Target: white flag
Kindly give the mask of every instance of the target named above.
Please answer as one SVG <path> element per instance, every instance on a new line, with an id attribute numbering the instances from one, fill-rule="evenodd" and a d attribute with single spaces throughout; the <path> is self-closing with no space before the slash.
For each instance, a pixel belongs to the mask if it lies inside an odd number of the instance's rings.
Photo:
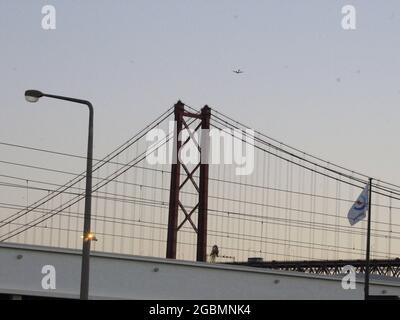
<path id="1" fill-rule="evenodd" d="M 348 218 L 351 225 L 353 225 L 362 220 L 366 217 L 366 212 L 368 208 L 368 203 L 369 199 L 368 198 L 369 185 L 368 183 L 351 208 L 348 213 Z"/>

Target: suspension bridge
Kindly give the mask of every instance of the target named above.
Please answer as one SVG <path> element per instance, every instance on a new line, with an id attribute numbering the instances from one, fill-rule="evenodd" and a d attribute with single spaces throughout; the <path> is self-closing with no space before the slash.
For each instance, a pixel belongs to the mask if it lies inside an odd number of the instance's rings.
<path id="1" fill-rule="evenodd" d="M 101 159 L 93 159 L 92 228 L 98 241 L 92 243 L 92 253 L 98 254 L 106 253 L 207 262 L 219 265 L 239 265 L 322 274 L 336 274 L 347 264 L 355 266 L 358 273 L 364 272 L 366 221 L 350 226 L 346 214 L 368 181 L 369 175 L 346 168 L 300 150 L 257 130 L 249 131 L 251 127 L 207 106 L 200 109 L 194 108 L 179 101 L 127 140 Z M 80 155 L 0 141 L 1 154 L 24 154 L 18 161 L 0 158 L 0 195 L 0 242 L 80 250 L 82 242 L 85 173 L 52 166 L 52 163 L 82 163 L 86 158 Z M 374 178 L 372 186 L 371 274 L 400 277 L 400 186 Z M 241 142 L 242 151 L 249 147 L 253 150 L 253 167 L 250 173 L 237 175 L 238 166 L 232 159 L 218 163 L 202 163 L 201 156 L 198 163 L 183 163 L 180 158 L 190 147 L 198 149 L 200 156 L 204 151 L 195 133 L 201 129 L 214 129 L 224 132 L 219 148 L 226 147 L 228 140 Z M 148 163 L 149 156 L 160 155 L 161 150 L 168 150 L 176 159 L 176 163 Z M 161 129 L 167 134 L 156 142 L 148 140 L 150 133 Z M 40 164 L 29 161 L 32 154 L 39 155 L 43 160 Z M 218 255 L 210 258 L 213 246 L 218 246 Z M 187 136 L 183 140 L 176 138 L 184 132 Z"/>

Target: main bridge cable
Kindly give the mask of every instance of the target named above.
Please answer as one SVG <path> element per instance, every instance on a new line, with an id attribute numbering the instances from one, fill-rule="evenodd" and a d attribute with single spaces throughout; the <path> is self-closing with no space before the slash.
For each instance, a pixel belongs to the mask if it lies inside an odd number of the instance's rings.
<path id="1" fill-rule="evenodd" d="M 367 179 L 370 177 L 362 173 L 352 170 L 348 169 L 344 167 L 330 162 L 315 156 L 298 149 L 277 140 L 260 132 L 261 131 L 254 130 L 254 132 L 268 139 L 286 147 L 295 151 L 299 153 L 314 159 L 328 164 L 351 173 L 354 174 L 354 173 Z M 217 110 L 212 108 L 213 112 L 214 110 L 213 116 L 217 117 L 214 113 L 216 113 L 222 116 L 239 125 L 248 129 L 252 129 L 250 127 L 222 113 Z M 395 184 L 391 183 L 378 179 L 374 178 L 377 182 L 380 182 L 393 187 L 400 189 L 400 186 Z"/>
<path id="2" fill-rule="evenodd" d="M 0 243 L 23 232 L 38 224 L 47 220 L 63 210 L 67 209 L 78 202 L 84 198 L 84 193 L 82 193 L 80 199 L 78 195 L 73 199 L 71 199 L 64 204 L 54 209 L 55 213 L 49 215 L 49 216 L 42 219 L 43 215 L 33 220 L 34 221 L 41 220 L 19 232 L 18 230 L 24 228 L 22 227 L 17 228 L 1 236 L 4 239 L 0 239 Z M 106 178 L 106 182 L 101 185 L 100 186 L 101 182 L 97 183 L 94 187 L 92 193 L 96 192 L 98 190 L 109 183 L 122 174 L 127 171 L 145 158 L 147 154 L 147 150 L 133 160 L 125 166 L 128 167 L 118 174 L 112 179 L 108 179 L 121 169 L 121 167 Z M 37 208 L 41 205 L 35 207 L 30 209 L 22 215 L 11 220 L 7 222 L 7 224 L 16 220 Z M 58 208 L 62 207 L 73 200 L 73 202 L 67 206 L 57 211 Z M 142 158 L 135 162 L 134 161 L 142 155 L 145 154 Z M 158 148 L 168 142 L 170 138 L 160 146 Z M 74 199 L 79 198 L 76 200 Z M 17 233 L 14 232 L 18 231 Z"/>
<path id="3" fill-rule="evenodd" d="M 366 184 L 366 181 L 361 179 L 356 178 L 321 165 L 310 161 L 297 155 L 290 153 L 285 150 L 266 142 L 259 138 L 253 137 L 256 141 L 257 139 L 266 145 L 276 150 L 294 157 L 309 163 L 310 164 L 331 172 L 343 177 L 347 178 L 360 183 Z M 338 181 L 361 189 L 365 187 L 332 176 L 295 162 L 280 155 L 271 152 L 259 146 L 254 145 L 254 147 L 264 152 L 272 155 L 281 159 L 281 160 L 289 162 L 305 169 L 323 176 L 329 177 L 330 179 Z M 384 187 L 377 185 L 373 185 L 375 188 L 400 196 L 400 192 L 397 192 L 389 188 Z M 384 193 L 376 191 L 373 192 L 376 194 L 381 195 L 386 197 L 390 197 L 397 200 L 400 200 L 400 197 L 394 197 Z M 249 142 L 244 139 L 241 139 L 231 133 L 226 133 L 241 141 L 250 145 Z M 220 130 L 224 130 L 222 128 L 214 124 L 210 123 L 210 125 Z M 213 119 L 213 121 L 219 123 L 217 124 L 224 125 L 220 121 Z M 226 123 L 236 129 L 240 129 L 231 124 Z M 245 131 L 244 134 L 246 137 L 250 137 Z"/>
<path id="4" fill-rule="evenodd" d="M 338 180 L 341 182 L 349 184 L 355 187 L 362 188 L 361 186 L 355 184 L 349 183 L 345 181 L 323 173 L 311 168 L 295 162 L 291 160 L 267 150 L 259 146 L 255 145 L 254 146 L 254 147 L 266 153 L 271 155 L 284 161 L 289 162 L 305 169 L 319 174 L 330 178 L 334 180 Z M 250 145 L 250 143 L 244 139 L 241 139 L 231 133 L 227 133 L 230 135 L 234 138 Z M 283 150 L 280 150 L 279 147 L 274 146 L 267 143 L 266 143 L 268 147 L 270 147 L 276 150 L 276 151 L 280 151 L 284 153 L 287 153 Z M 307 162 L 309 162 L 307 160 L 291 154 L 290 153 L 288 154 Z M 222 130 L 224 129 L 214 124 L 210 124 L 215 128 Z M 359 182 L 365 182 L 362 180 L 358 180 L 353 177 L 353 180 L 357 180 Z M 216 120 L 212 120 L 214 121 L 220 124 L 222 123 Z M 245 136 L 248 137 L 248 136 L 245 132 Z M 336 172 L 334 172 L 339 175 L 341 174 Z"/>
<path id="5" fill-rule="evenodd" d="M 143 137 L 143 135 L 136 139 L 134 138 L 136 137 L 154 123 L 157 122 L 156 125 L 162 122 L 173 113 L 171 112 L 166 115 L 163 119 L 158 122 L 157 121 L 167 113 L 171 108 L 168 110 L 150 124 L 140 131 L 133 137 L 113 151 L 101 160 L 102 164 L 93 170 L 93 172 L 99 169 L 107 163 L 106 159 L 109 157 L 112 159 L 125 150 L 135 143 Z M 72 186 L 75 185 L 84 179 L 87 176 L 83 173 L 78 175 L 69 181 L 61 187 L 54 192 L 58 193 L 50 197 L 51 193 L 41 199 L 38 200 L 32 204 L 29 208 L 34 209 L 41 206 L 48 201 L 52 200 L 54 198 L 59 195 Z M 0 223 L 7 221 L 5 224 L 0 225 L 0 228 L 8 224 L 7 220 L 17 215 L 21 214 L 20 217 L 30 212 L 29 210 L 25 213 L 21 213 L 25 210 L 22 210 L 14 214 L 3 219 Z M 118 152 L 116 154 L 112 156 L 114 152 Z M 37 205 L 35 205 L 41 201 L 43 202 Z M 74 182 L 77 178 L 79 181 Z M 61 188 L 64 188 L 64 190 L 60 191 Z M 147 132 L 152 129 L 151 127 Z M 133 138 L 135 140 L 132 142 Z M 126 144 L 127 146 L 123 148 Z M 122 150 L 118 150 L 122 148 Z M 95 166 L 98 164 L 97 162 Z M 15 218 L 18 219 L 19 217 Z"/>
<path id="6" fill-rule="evenodd" d="M 95 192 L 106 185 L 110 182 L 117 178 L 140 162 L 145 159 L 149 151 L 147 150 L 137 157 L 128 164 L 121 168 L 120 168 L 106 178 L 103 179 L 107 181 L 98 187 L 97 187 L 100 183 L 100 182 L 96 185 L 94 187 L 92 192 Z M 4 237 L 0 241 L 1 242 L 8 240 L 8 239 L 17 235 L 49 219 L 63 210 L 67 209 L 78 202 L 83 199 L 76 196 L 77 200 L 65 207 L 57 211 L 56 210 L 64 205 L 60 205 L 58 208 L 54 209 L 55 213 L 54 213 L 49 216 L 42 219 L 43 215 L 39 217 L 34 219 L 31 223 L 40 219 L 40 221 L 34 223 L 34 224 L 27 227 L 23 230 L 16 233 L 14 232 L 22 228 L 17 228 L 1 236 L 0 237 Z M 169 133 L 169 134 L 165 141 L 154 150 L 150 151 L 153 152 L 157 150 L 169 141 L 172 137 L 173 131 Z M 11 220 L 6 223 L 7 224 L 14 221 L 18 219 L 22 216 L 25 215 L 36 208 L 32 208 L 31 209 L 18 217 Z M 133 164 L 131 163 L 139 157 L 144 154 L 144 156 Z M 171 112 L 160 122 L 157 125 L 163 121 L 174 112 Z M 197 119 L 193 119 L 189 124 L 190 125 Z M 124 168 L 126 167 L 122 172 L 116 173 L 120 170 Z M 118 153 L 119 155 L 123 151 L 127 149 L 126 147 L 125 149 Z M 110 179 L 109 177 L 114 176 L 116 177 Z M 139 139 L 145 135 L 144 133 Z M 151 130 L 150 128 L 147 132 Z M 71 201 L 70 199 L 67 203 Z M 37 209 L 40 205 L 36 207 Z M 84 196 L 84 192 L 82 195 Z"/>
<path id="7" fill-rule="evenodd" d="M 310 164 L 329 171 L 331 172 L 358 182 L 366 184 L 365 180 L 359 178 L 355 178 L 354 176 L 346 174 L 314 162 L 300 156 L 294 154 L 286 150 L 272 144 L 256 136 L 255 135 L 254 139 L 261 143 L 281 152 L 297 158 L 306 162 Z M 393 193 L 400 195 L 399 191 L 392 188 L 379 185 L 379 183 L 373 183 L 374 188 L 382 190 L 386 192 Z M 222 119 L 215 115 L 212 116 L 216 119 L 212 120 L 222 125 L 228 125 L 236 129 L 240 129 L 240 128 Z M 383 180 L 375 179 L 381 183 L 396 186 L 387 182 L 381 181 Z M 358 174 L 357 172 L 346 169 L 348 171 L 354 174 L 354 173 Z M 282 160 L 291 161 L 287 159 L 282 157 L 281 157 Z M 329 162 L 326 162 L 327 164 L 335 165 Z M 309 170 L 312 170 L 307 167 L 303 167 Z M 255 131 L 257 134 L 261 135 L 261 134 Z M 245 135 L 248 136 L 246 132 L 245 131 Z M 305 156 L 306 154 L 304 151 L 303 153 Z M 358 186 L 360 188 L 364 188 L 359 186 Z M 224 124 L 220 123 L 223 122 Z M 245 142 L 244 140 L 241 141 Z"/>
<path id="8" fill-rule="evenodd" d="M 289 148 L 303 154 L 323 162 L 331 164 L 330 162 L 321 159 L 311 155 L 277 140 L 269 137 L 262 133 L 254 130 L 249 127 L 223 114 L 217 110 L 213 108 L 211 108 L 215 113 L 212 113 L 212 120 L 222 125 L 221 121 L 226 124 L 235 129 L 241 129 L 226 120 L 222 119 L 214 114 L 217 113 L 233 122 L 238 124 L 245 128 L 253 130 L 254 132 L 271 140 L 279 144 Z M 289 152 L 262 139 L 258 137 L 253 137 L 259 142 L 272 148 L 278 151 L 282 152 L 298 159 L 319 167 L 323 168 L 336 174 L 350 178 L 359 182 L 366 183 L 365 180 L 357 179 L 352 176 L 347 175 L 316 163 Z M 268 153 L 276 156 L 280 158 L 293 164 L 300 165 L 290 160 L 274 154 L 264 149 L 257 147 L 261 150 Z M 358 173 L 337 165 L 332 164 L 334 166 L 343 169 L 352 173 Z M 313 172 L 323 174 L 310 168 L 299 165 L 302 167 Z M 193 110 L 197 110 L 196 109 L 186 104 L 185 105 Z M 236 138 L 244 142 L 248 142 L 243 139 Z M 362 174 L 358 174 L 367 178 L 369 178 Z M 223 129 L 213 125 L 220 130 Z M 360 186 L 354 185 L 353 186 L 361 188 Z M 330 177 L 333 179 L 337 180 L 336 178 Z M 245 131 L 245 135 L 248 136 L 246 132 Z"/>
<path id="9" fill-rule="evenodd" d="M 289 145 L 279 141 L 266 135 L 259 131 L 254 130 L 255 133 L 277 143 L 282 146 L 284 146 L 297 152 L 304 155 L 304 158 L 298 156 L 288 151 L 278 147 L 262 139 L 254 137 L 261 143 L 269 146 L 284 153 L 291 155 L 299 159 L 309 163 L 317 166 L 326 170 L 359 182 L 366 184 L 366 180 L 362 179 L 358 179 L 353 176 L 355 174 L 356 174 L 369 180 L 369 176 L 353 170 L 348 169 L 344 167 L 330 162 L 300 150 Z M 373 179 L 378 182 L 373 184 L 373 186 L 378 189 L 383 190 L 387 192 L 394 193 L 400 196 L 400 186 L 395 184 L 384 181 L 380 179 Z M 210 108 L 213 110 L 212 117 L 218 119 L 234 128 L 239 129 L 238 127 L 219 117 L 214 113 L 216 113 L 245 128 L 253 130 L 253 129 L 246 125 L 224 114 L 213 108 Z M 306 159 L 305 160 L 305 156 L 307 156 L 314 159 L 328 164 L 328 168 L 319 164 Z M 345 174 L 333 169 L 329 168 L 329 164 L 335 167 L 349 172 L 353 175 Z M 379 183 L 382 183 L 396 188 L 398 190 L 387 187 L 380 186 Z M 183 104 L 194 111 L 198 112 L 198 110 L 186 104 Z M 359 188 L 365 188 L 356 185 L 353 185 Z M 387 197 L 389 195 L 381 194 Z M 287 159 L 283 159 L 287 161 Z"/>
<path id="10" fill-rule="evenodd" d="M 171 107 L 155 120 L 151 122 L 151 123 L 113 151 L 104 157 L 101 161 L 96 163 L 92 172 L 95 172 L 108 163 L 108 161 L 114 158 L 128 148 L 141 139 L 146 133 L 156 127 L 173 113 L 172 108 Z M 83 172 L 81 174 L 73 178 L 57 190 L 55 195 L 50 194 L 36 201 L 31 205 L 27 208 L 27 212 L 23 213 L 26 210 L 22 210 L 0 221 L 0 229 L 7 224 L 9 219 L 14 217 L 18 215 L 22 216 L 30 212 L 29 210 L 34 209 L 43 205 L 43 204 L 59 195 L 70 187 L 78 183 L 83 180 L 86 176 Z M 140 134 L 144 131 L 147 132 L 144 134 Z M 100 163 L 99 167 L 97 165 Z M 65 188 L 62 190 L 60 189 Z"/>
<path id="11" fill-rule="evenodd" d="M 338 175 L 346 177 L 361 183 L 365 183 L 365 180 L 359 179 L 345 174 L 321 165 L 306 159 L 304 156 L 304 158 L 295 154 L 289 152 L 260 138 L 256 136 L 252 137 L 253 138 L 260 143 L 290 156 L 294 157 L 298 159 L 306 162 L 313 166 L 318 166 L 316 167 L 322 168 L 331 172 Z M 235 129 L 240 130 L 240 128 L 214 115 L 213 121 L 221 125 L 228 125 Z M 275 156 L 285 161 L 295 164 L 308 170 L 319 174 L 324 175 L 324 174 L 311 168 L 298 164 L 291 160 L 275 154 Z M 258 146 L 253 146 L 267 153 L 272 153 Z M 249 144 L 245 139 L 241 139 L 237 137 L 235 137 L 239 140 L 248 144 Z M 245 137 L 250 137 L 245 131 L 244 133 Z M 327 176 L 333 179 L 338 180 L 331 176 Z M 222 128 L 215 126 L 217 128 L 222 130 Z M 360 186 L 354 185 L 355 186 L 361 188 Z M 232 136 L 232 134 L 228 133 Z"/>

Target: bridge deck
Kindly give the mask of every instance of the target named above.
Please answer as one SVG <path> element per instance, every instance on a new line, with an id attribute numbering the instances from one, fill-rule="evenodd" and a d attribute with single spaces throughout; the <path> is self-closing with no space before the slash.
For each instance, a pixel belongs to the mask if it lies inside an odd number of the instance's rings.
<path id="1" fill-rule="evenodd" d="M 268 262 L 260 261 L 236 262 L 229 263 L 227 264 L 242 265 L 260 268 L 276 269 L 280 270 L 304 272 L 314 274 L 321 274 L 330 275 L 342 273 L 342 268 L 347 265 L 350 265 L 354 267 L 357 273 L 365 273 L 365 260 L 312 260 L 310 261 L 272 261 Z M 394 259 L 375 259 L 370 261 L 370 273 L 378 275 L 396 277 L 400 277 L 400 258 Z"/>

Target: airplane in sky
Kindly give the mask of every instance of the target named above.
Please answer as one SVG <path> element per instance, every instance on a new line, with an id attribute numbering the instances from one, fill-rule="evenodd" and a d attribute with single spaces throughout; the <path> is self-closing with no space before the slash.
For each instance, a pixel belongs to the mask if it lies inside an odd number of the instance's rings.
<path id="1" fill-rule="evenodd" d="M 245 72 L 240 69 L 236 69 L 238 70 L 233 70 L 234 73 L 239 74 L 240 74 Z"/>

